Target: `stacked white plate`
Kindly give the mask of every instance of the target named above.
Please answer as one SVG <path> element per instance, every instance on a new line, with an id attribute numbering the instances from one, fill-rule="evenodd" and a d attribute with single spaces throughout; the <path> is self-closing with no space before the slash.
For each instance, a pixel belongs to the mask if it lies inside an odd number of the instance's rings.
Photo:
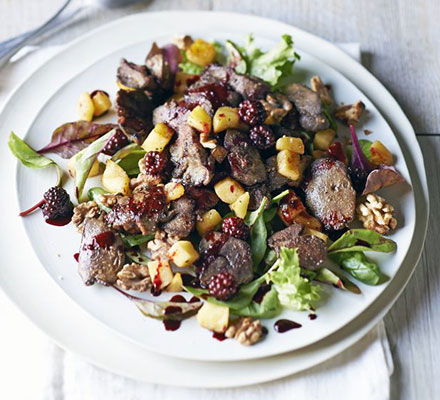
<path id="1" fill-rule="evenodd" d="M 4 217 L 3 222 L 4 231 L 0 244 L 1 264 L 0 285 L 22 311 L 61 346 L 79 354 L 98 366 L 129 377 L 157 383 L 199 387 L 232 387 L 268 381 L 297 372 L 317 364 L 337 354 L 358 340 L 385 315 L 408 281 L 420 256 L 427 226 L 428 194 L 422 155 L 410 123 L 397 103 L 381 84 L 364 68 L 335 46 L 306 32 L 281 23 L 256 17 L 225 13 L 187 12 L 164 12 L 134 15 L 108 24 L 74 41 L 42 66 L 12 94 L 0 116 L 1 163 L 0 174 L 3 189 L 0 202 Z M 285 312 L 283 316 L 301 323 L 303 328 L 282 334 L 275 333 L 272 328 L 274 320 L 264 321 L 270 333 L 262 343 L 248 348 L 231 341 L 218 342 L 193 319 L 185 321 L 177 332 L 166 332 L 160 322 L 144 318 L 131 303 L 114 291 L 99 286 L 85 287 L 77 274 L 73 254 L 77 252 L 80 238 L 73 227 L 58 228 L 47 225 L 38 214 L 21 219 L 17 217 L 18 212 L 37 202 L 46 188 L 52 186 L 55 180 L 54 170 L 35 171 L 16 164 L 6 145 L 8 133 L 13 130 L 35 148 L 41 148 L 47 143 L 54 128 L 65 122 L 76 120 L 75 105 L 80 92 L 101 89 L 110 93 L 113 99 L 116 92 L 115 73 L 121 57 L 141 64 L 153 41 L 163 44 L 176 34 L 189 34 L 195 37 L 220 40 L 231 39 L 239 43 L 248 32 L 254 32 L 258 46 L 268 47 L 278 41 L 283 33 L 291 34 L 302 60 L 295 66 L 299 81 L 305 81 L 316 73 L 332 86 L 335 100 L 347 103 L 360 99 L 367 105 L 368 117 L 358 136 L 363 137 L 363 128 L 374 132 L 371 138 L 383 141 L 396 157 L 396 167 L 409 183 L 383 191 L 384 196 L 395 206 L 400 226 L 391 237 L 398 243 L 396 254 L 377 257 L 383 271 L 392 278 L 385 284 L 375 287 L 361 285 L 362 296 L 333 290 L 324 306 L 318 310 L 318 318 L 311 322 L 305 313 Z M 115 120 L 115 115 L 109 114 L 102 121 Z M 65 187 L 73 194 L 72 183 Z M 54 157 L 63 167 L 65 161 Z"/>

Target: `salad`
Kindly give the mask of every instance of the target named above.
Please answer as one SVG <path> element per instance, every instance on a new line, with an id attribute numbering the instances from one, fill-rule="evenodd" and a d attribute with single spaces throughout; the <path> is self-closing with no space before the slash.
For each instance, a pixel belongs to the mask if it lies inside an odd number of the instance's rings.
<path id="1" fill-rule="evenodd" d="M 143 64 L 138 64 L 122 59 L 116 73 L 117 93 L 113 105 L 106 88 L 81 93 L 77 105 L 78 121 L 68 122 L 56 128 L 44 149 L 35 150 L 16 135 L 10 133 L 9 146 L 13 154 L 28 168 L 55 167 L 58 173 L 57 183 L 45 192 L 41 201 L 19 215 L 24 217 L 40 209 L 47 224 L 62 226 L 71 222 L 81 235 L 76 259 L 80 276 L 85 285 L 101 284 L 122 294 L 136 305 L 145 316 L 161 320 L 168 331 L 177 330 L 184 319 L 195 316 L 201 327 L 210 330 L 217 339 L 233 338 L 243 345 L 257 344 L 269 331 L 263 326 L 265 319 L 275 318 L 287 309 L 307 312 L 312 321 L 331 288 L 360 294 L 356 281 L 377 286 L 388 279 L 378 264 L 368 257 L 369 252 L 395 252 L 397 243 L 384 236 L 397 227 L 393 206 L 376 193 L 380 188 L 405 182 L 394 166 L 394 157 L 381 141 L 359 140 L 354 127 L 362 125 L 365 106 L 360 99 L 351 104 L 337 106 L 330 89 L 319 76 L 314 76 L 308 85 L 296 81 L 294 64 L 300 61 L 289 35 L 284 35 L 279 43 L 267 51 L 257 48 L 250 34 L 241 45 L 230 41 L 219 43 L 183 36 L 161 47 L 154 43 Z M 67 159 L 68 176 L 74 180 L 75 192 L 70 194 L 63 188 L 63 172 L 55 161 L 56 157 Z M 279 319 L 274 325 L 275 332 L 283 333 L 302 325 L 287 319 Z M 117 112 L 117 122 L 103 122 L 98 120 L 113 107 Z M 101 186 L 90 187 L 89 178 L 100 176 Z M 349 128 L 350 138 L 343 141 L 344 126 Z M 162 293 L 176 292 L 170 299 Z"/>

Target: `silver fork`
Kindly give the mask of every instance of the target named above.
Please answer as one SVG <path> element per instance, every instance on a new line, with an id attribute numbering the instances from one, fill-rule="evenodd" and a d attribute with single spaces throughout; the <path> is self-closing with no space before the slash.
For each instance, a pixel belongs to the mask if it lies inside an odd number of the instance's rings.
<path id="1" fill-rule="evenodd" d="M 42 33 L 47 30 L 54 27 L 71 18 L 79 12 L 82 8 L 81 6 L 62 18 L 60 16 L 66 9 L 73 0 L 66 0 L 53 16 L 40 26 L 36 28 L 21 34 L 13 38 L 0 42 L 0 68 L 15 54 L 28 43 Z"/>

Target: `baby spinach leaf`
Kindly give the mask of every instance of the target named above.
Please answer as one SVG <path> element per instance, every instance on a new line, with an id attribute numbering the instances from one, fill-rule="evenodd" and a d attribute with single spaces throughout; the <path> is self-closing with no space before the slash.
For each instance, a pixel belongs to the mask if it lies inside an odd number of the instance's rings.
<path id="1" fill-rule="evenodd" d="M 139 160 L 143 158 L 146 152 L 142 147 L 134 143 L 132 143 L 119 150 L 119 151 L 112 156 L 112 160 L 119 163 L 117 164 L 126 171 L 128 175 L 136 175 L 140 173 L 138 164 Z"/>
<path id="2" fill-rule="evenodd" d="M 139 234 L 133 235 L 127 235 L 121 234 L 122 239 L 125 247 L 131 248 L 148 242 L 154 239 L 155 235 L 154 234 L 146 235 Z"/>
<path id="3" fill-rule="evenodd" d="M 82 150 L 75 155 L 73 164 L 75 169 L 75 180 L 76 192 L 78 200 L 81 201 L 82 197 L 82 192 L 91 168 L 97 157 L 110 138 L 113 134 L 115 130 L 112 130 L 107 133 L 96 140 L 87 147 Z"/>
<path id="4" fill-rule="evenodd" d="M 59 127 L 53 132 L 51 142 L 39 151 L 40 155 L 42 153 L 52 152 L 57 154 L 63 158 L 69 158 L 88 146 L 88 144 L 92 142 L 111 130 L 112 130 L 118 127 L 114 124 L 101 124 L 85 121 L 76 121 L 78 122 L 65 123 Z"/>
<path id="5" fill-rule="evenodd" d="M 356 251 L 367 251 L 386 252 L 386 253 L 395 251 L 397 247 L 396 243 L 390 239 L 386 238 L 375 231 L 364 229 L 351 229 L 343 234 L 341 237 L 331 244 L 328 248 L 329 253 L 351 252 Z"/>
<path id="6" fill-rule="evenodd" d="M 145 265 L 146 265 L 152 260 L 146 256 L 138 251 L 132 249 L 127 251 L 126 252 L 126 256 L 134 262 L 138 264 Z"/>
<path id="7" fill-rule="evenodd" d="M 278 316 L 282 311 L 282 306 L 278 298 L 278 294 L 276 290 L 272 287 L 270 291 L 265 294 L 261 303 L 252 302 L 247 306 L 241 309 L 233 311 L 233 314 L 243 316 L 258 318 L 272 318 Z"/>
<path id="8" fill-rule="evenodd" d="M 330 284 L 339 288 L 345 290 L 349 291 L 355 294 L 360 294 L 361 292 L 358 286 L 352 282 L 341 273 L 338 273 L 329 269 L 330 268 L 323 267 L 318 269 L 317 273 L 314 279 L 322 283 Z"/>
<path id="9" fill-rule="evenodd" d="M 268 200 L 267 197 L 264 197 L 258 209 L 254 211 L 248 212 L 245 218 L 245 221 L 247 225 L 251 227 L 253 225 L 254 225 L 258 218 L 263 212 L 265 208 L 265 206 Z"/>
<path id="10" fill-rule="evenodd" d="M 267 247 L 267 231 L 263 216 L 261 213 L 260 215 L 252 226 L 250 230 L 250 240 L 252 257 L 254 269 L 255 271 L 264 257 Z"/>
<path id="11" fill-rule="evenodd" d="M 280 202 L 289 192 L 289 190 L 285 190 L 276 196 L 271 200 L 270 205 L 268 209 L 264 211 L 264 221 L 267 223 L 273 220 L 277 213 L 278 207 Z"/>
<path id="12" fill-rule="evenodd" d="M 103 204 L 101 200 L 101 195 L 107 194 L 109 193 L 102 188 L 100 187 L 95 187 L 88 190 L 88 198 L 93 201 L 95 201 L 100 209 L 107 213 L 111 211 L 111 208 L 108 207 Z"/>
<path id="13" fill-rule="evenodd" d="M 45 168 L 49 166 L 53 166 L 57 169 L 58 178 L 57 185 L 60 185 L 62 175 L 61 170 L 57 163 L 50 159 L 46 157 L 41 155 L 36 152 L 13 132 L 10 133 L 8 144 L 10 149 L 14 156 L 20 160 L 24 165 L 30 168 L 36 169 L 40 169 Z"/>
<path id="14" fill-rule="evenodd" d="M 386 281 L 389 278 L 383 274 L 376 263 L 367 259 L 364 253 L 360 251 L 352 251 L 354 252 L 332 253 L 329 254 L 329 258 L 343 268 L 347 272 L 355 278 L 364 283 L 370 285 L 377 285 Z"/>

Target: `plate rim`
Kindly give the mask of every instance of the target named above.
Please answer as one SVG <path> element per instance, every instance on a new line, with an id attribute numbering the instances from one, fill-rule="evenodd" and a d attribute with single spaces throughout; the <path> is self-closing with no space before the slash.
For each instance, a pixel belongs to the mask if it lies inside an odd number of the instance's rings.
<path id="1" fill-rule="evenodd" d="M 221 14 L 234 15 L 235 17 L 255 19 L 262 21 L 278 24 L 284 26 L 282 28 L 290 31 L 294 30 L 305 34 L 311 37 L 315 41 L 317 40 L 323 42 L 327 46 L 331 48 L 332 52 L 339 52 L 341 56 L 347 60 L 345 61 L 350 61 L 356 64 L 356 68 L 363 67 L 360 69 L 364 69 L 366 73 L 370 75 L 369 78 L 372 78 L 376 83 L 380 85 L 386 94 L 390 96 L 392 100 L 396 103 L 397 109 L 404 118 L 408 126 L 409 122 L 403 112 L 397 104 L 397 103 L 380 83 L 367 71 L 366 71 L 364 67 L 353 60 L 341 50 L 332 44 L 326 41 L 308 33 L 297 28 L 284 24 L 280 22 L 259 17 L 243 15 L 233 13 L 213 12 L 196 12 L 206 14 L 206 13 L 215 14 Z M 151 15 L 156 13 L 145 13 L 143 14 L 138 14 L 122 18 L 106 24 L 70 42 L 68 46 L 72 45 L 79 41 L 81 41 L 88 37 L 88 36 L 96 34 L 97 31 L 108 29 L 120 23 L 123 23 L 132 18 L 142 18 L 146 15 Z M 6 101 L 4 105 L 3 110 L 0 115 L 2 115 L 10 101 L 24 84 L 34 75 L 32 73 L 23 83 L 12 92 Z M 347 77 L 347 75 L 338 68 L 330 64 L 331 66 L 339 72 L 340 72 L 344 75 L 353 83 L 358 87 L 361 87 L 357 81 Z M 398 136 L 393 128 L 393 124 L 390 124 L 389 120 L 385 112 L 381 111 L 384 117 L 392 128 L 398 141 L 400 146 L 402 146 L 399 140 L 399 136 Z M 422 170 L 423 174 L 420 184 L 426 188 L 426 174 L 424 170 L 424 166 L 422 164 Z M 413 150 L 421 156 L 420 146 L 419 148 L 418 144 L 416 140 L 417 146 Z M 374 100 L 370 100 L 375 104 L 379 110 L 383 109 L 379 106 L 377 106 L 377 102 Z M 408 279 L 405 279 L 405 282 L 402 287 L 401 291 L 406 285 Z M 195 13 L 190 11 L 186 11 L 180 12 L 178 13 Z M 425 217 L 428 212 L 428 206 L 425 209 Z M 157 13 L 158 14 L 170 13 L 167 11 Z M 313 51 L 309 52 L 316 57 L 321 58 L 312 52 Z M 409 134 L 414 134 L 412 128 L 409 126 L 411 128 Z M 418 169 L 416 169 L 414 174 L 418 175 Z M 407 168 L 411 171 L 412 169 L 409 164 Z M 56 56 L 60 53 L 56 53 L 51 59 Z M 425 199 L 425 204 L 428 205 L 427 199 Z M 377 97 L 372 97 L 367 94 L 370 99 Z M 426 223 L 425 226 L 425 231 L 423 237 L 426 233 Z M 361 91 L 365 93 L 365 91 L 362 87 Z M 422 246 L 420 246 L 420 251 L 422 250 Z M 413 267 L 411 273 L 412 273 L 415 267 Z M 422 219 L 426 221 L 426 218 L 423 218 Z M 101 54 L 100 58 L 104 56 Z M 405 156 L 406 160 L 409 158 Z M 416 202 L 416 209 L 417 207 L 417 200 Z M 415 257 L 416 260 L 419 256 Z M 396 298 L 399 296 L 397 294 Z M 95 62 L 94 60 L 92 64 Z"/>

